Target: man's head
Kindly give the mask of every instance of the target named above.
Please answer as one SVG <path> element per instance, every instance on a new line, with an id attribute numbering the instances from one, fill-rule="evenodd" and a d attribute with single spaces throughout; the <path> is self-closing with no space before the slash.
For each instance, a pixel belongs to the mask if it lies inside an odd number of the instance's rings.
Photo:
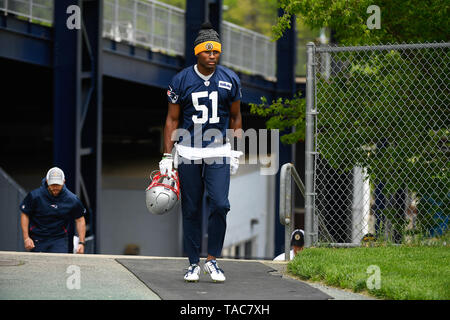
<path id="1" fill-rule="evenodd" d="M 197 37 L 194 42 L 194 52 L 197 58 L 197 63 L 199 67 L 211 72 L 212 73 L 215 69 L 216 66 L 219 61 L 221 50 L 221 42 L 218 33 L 213 29 L 212 25 L 208 21 L 202 25 Z"/>
<path id="2" fill-rule="evenodd" d="M 55 197 L 59 195 L 59 194 L 63 188 L 65 182 L 65 178 L 64 173 L 61 169 L 57 167 L 53 167 L 48 171 L 46 176 L 46 180 L 48 187 L 48 191 Z"/>

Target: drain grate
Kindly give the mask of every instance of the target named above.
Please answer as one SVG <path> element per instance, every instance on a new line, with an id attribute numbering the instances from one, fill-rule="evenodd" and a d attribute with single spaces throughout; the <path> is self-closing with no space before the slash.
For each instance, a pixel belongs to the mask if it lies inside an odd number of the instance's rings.
<path id="1" fill-rule="evenodd" d="M 24 264 L 24 262 L 19 260 L 11 259 L 0 259 L 0 267 L 3 266 L 19 266 Z"/>

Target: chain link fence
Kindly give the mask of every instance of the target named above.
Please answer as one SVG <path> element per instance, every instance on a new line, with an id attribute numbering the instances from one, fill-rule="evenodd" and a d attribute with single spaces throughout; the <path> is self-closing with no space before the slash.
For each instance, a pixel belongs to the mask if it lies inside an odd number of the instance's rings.
<path id="1" fill-rule="evenodd" d="M 447 232 L 449 226 L 450 174 L 450 81 L 450 43 L 411 44 L 356 47 L 316 47 L 312 43 L 308 45 L 307 127 L 306 148 L 306 214 L 305 227 L 310 245 L 324 244 L 359 245 L 367 235 L 373 235 L 377 240 L 403 243 L 418 239 L 437 237 Z"/>

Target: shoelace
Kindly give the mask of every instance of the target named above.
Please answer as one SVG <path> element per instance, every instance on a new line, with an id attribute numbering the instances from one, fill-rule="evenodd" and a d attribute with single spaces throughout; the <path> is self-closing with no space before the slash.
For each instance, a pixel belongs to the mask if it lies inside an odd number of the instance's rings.
<path id="1" fill-rule="evenodd" d="M 188 273 L 192 273 L 190 274 L 194 273 L 195 268 L 199 266 L 197 265 L 191 265 L 186 269 L 184 270 L 187 270 L 186 274 Z"/>
<path id="2" fill-rule="evenodd" d="M 210 260 L 209 262 L 213 265 L 216 272 L 219 273 L 219 271 L 223 273 L 224 275 L 224 271 L 220 268 L 217 266 L 217 262 L 214 260 Z"/>

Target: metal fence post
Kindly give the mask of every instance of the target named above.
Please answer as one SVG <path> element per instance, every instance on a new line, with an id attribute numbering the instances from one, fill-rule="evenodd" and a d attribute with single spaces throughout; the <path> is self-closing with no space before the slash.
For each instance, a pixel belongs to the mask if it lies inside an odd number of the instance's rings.
<path id="1" fill-rule="evenodd" d="M 307 45 L 307 64 L 306 99 L 306 125 L 305 148 L 305 226 L 305 247 L 311 247 L 314 243 L 314 209 L 314 189 L 313 185 L 314 173 L 314 147 L 313 143 L 314 139 L 314 118 L 312 113 L 314 108 L 314 53 L 315 47 L 314 43 L 310 42 Z"/>
<path id="2" fill-rule="evenodd" d="M 292 206 L 291 173 L 291 169 L 292 165 L 290 163 L 283 166 L 285 169 L 285 173 L 283 176 L 285 192 L 285 196 L 282 200 L 280 197 L 280 202 L 282 201 L 284 202 L 285 216 L 285 261 L 290 261 L 290 239 L 293 227 L 294 220 L 292 214 Z"/>
<path id="3" fill-rule="evenodd" d="M 30 22 L 32 21 L 33 13 L 33 0 L 31 0 L 29 3 L 29 17 L 28 21 Z"/>
<path id="4" fill-rule="evenodd" d="M 305 186 L 292 163 L 285 163 L 280 170 L 280 182 L 279 213 L 280 223 L 285 226 L 285 261 L 290 261 L 290 246 L 291 236 L 295 226 L 295 217 L 292 211 L 292 176 L 296 185 L 300 191 L 305 198 Z"/>

